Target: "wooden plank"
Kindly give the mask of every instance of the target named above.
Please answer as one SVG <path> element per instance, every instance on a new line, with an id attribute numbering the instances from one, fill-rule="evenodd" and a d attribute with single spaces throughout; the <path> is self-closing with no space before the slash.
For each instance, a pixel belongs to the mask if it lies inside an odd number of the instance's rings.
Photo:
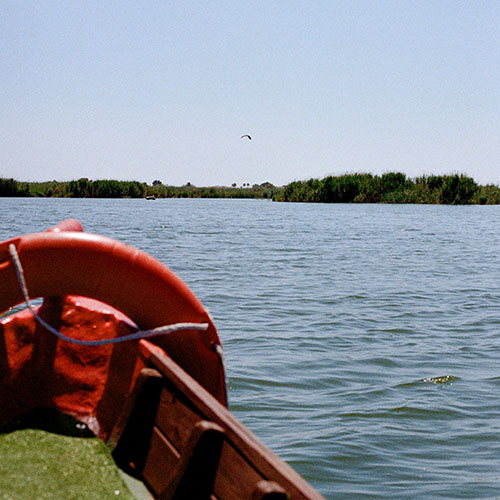
<path id="1" fill-rule="evenodd" d="M 223 445 L 223 447 L 215 482 L 214 492 L 220 500 L 250 500 L 257 483 L 263 479 L 262 477 L 240 453 L 238 453 L 232 445 L 226 441 Z"/>
<path id="2" fill-rule="evenodd" d="M 166 487 L 180 459 L 180 455 L 177 451 L 165 437 L 157 427 L 155 427 L 152 435 L 150 448 L 143 473 L 143 480 L 155 495 L 156 499 Z"/>
<path id="3" fill-rule="evenodd" d="M 157 417 L 157 424 L 165 435 L 182 454 L 181 461 L 187 452 L 186 447 L 195 426 L 201 422 L 201 416 L 192 408 L 193 406 L 185 396 L 181 394 L 167 383 L 162 392 Z M 243 456 L 237 452 L 231 444 L 224 442 L 214 490 L 220 500 L 239 499 L 250 499 L 254 493 L 257 483 L 263 479 Z"/>
<path id="4" fill-rule="evenodd" d="M 163 376 L 155 370 L 148 368 L 142 371 L 131 394 L 125 403 L 122 415 L 113 429 L 109 443 L 113 448 L 113 457 L 118 466 L 134 477 L 140 478 L 145 467 L 150 446 L 163 382 Z"/>
<path id="5" fill-rule="evenodd" d="M 167 486 L 160 495 L 160 500 L 209 500 L 214 488 L 215 476 L 218 468 L 220 455 L 224 438 L 224 430 L 216 424 L 206 421 L 200 421 L 194 427 L 188 442 L 176 467 L 168 482 Z"/>
<path id="6" fill-rule="evenodd" d="M 202 420 L 202 415 L 194 410 L 188 400 L 179 393 L 174 387 L 170 387 L 170 384 L 166 384 L 162 390 L 156 418 L 156 424 L 177 449 L 180 450 L 184 448 L 188 442 L 193 428 L 198 421 Z"/>
<path id="7" fill-rule="evenodd" d="M 131 392 L 127 398 L 121 412 L 120 416 L 117 421 L 112 430 L 108 440 L 108 444 L 111 448 L 115 448 L 122 436 L 127 426 L 130 422 L 131 417 L 142 392 L 146 389 L 144 387 L 154 379 L 158 382 L 162 380 L 162 375 L 156 370 L 149 368 L 142 369 L 137 378 L 134 386 Z"/>

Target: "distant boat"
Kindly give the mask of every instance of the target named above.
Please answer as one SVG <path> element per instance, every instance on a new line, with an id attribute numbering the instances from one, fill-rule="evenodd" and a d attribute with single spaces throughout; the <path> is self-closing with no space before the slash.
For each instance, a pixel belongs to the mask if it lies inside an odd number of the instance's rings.
<path id="1" fill-rule="evenodd" d="M 156 200 L 156 196 L 153 194 L 151 195 L 146 196 L 146 200 Z"/>

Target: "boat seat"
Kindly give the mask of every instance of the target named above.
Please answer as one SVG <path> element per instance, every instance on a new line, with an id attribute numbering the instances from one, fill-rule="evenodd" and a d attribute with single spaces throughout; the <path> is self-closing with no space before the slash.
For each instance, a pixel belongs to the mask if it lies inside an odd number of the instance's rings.
<path id="1" fill-rule="evenodd" d="M 149 355 L 151 366 L 142 370 L 126 403 L 121 417 L 112 432 L 109 444 L 112 448 L 115 461 L 124 471 L 144 482 L 154 497 L 163 500 L 277 500 L 322 499 L 298 474 L 258 441 L 256 437 L 232 416 L 228 410 L 167 356 L 158 354 L 156 347 Z M 148 341 L 141 340 L 142 348 L 148 348 Z"/>

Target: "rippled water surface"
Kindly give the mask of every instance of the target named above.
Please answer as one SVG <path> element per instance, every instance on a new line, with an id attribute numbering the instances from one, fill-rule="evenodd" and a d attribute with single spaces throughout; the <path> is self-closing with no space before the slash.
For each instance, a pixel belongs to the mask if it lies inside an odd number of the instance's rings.
<path id="1" fill-rule="evenodd" d="M 500 207 L 282 204 L 249 200 L 122 200 L 0 199 L 0 236 L 4 239 L 23 233 L 39 231 L 67 217 L 79 218 L 86 230 L 111 236 L 147 251 L 173 269 L 190 286 L 214 317 L 225 350 L 232 412 L 311 483 L 328 499 L 479 499 L 500 497 L 500 285 Z"/>

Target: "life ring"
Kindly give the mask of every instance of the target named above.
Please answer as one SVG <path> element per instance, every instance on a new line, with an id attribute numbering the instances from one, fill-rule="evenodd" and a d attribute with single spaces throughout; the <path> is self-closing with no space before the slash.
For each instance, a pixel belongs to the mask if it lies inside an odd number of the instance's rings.
<path id="1" fill-rule="evenodd" d="M 48 232 L 25 235 L 0 243 L 0 313 L 24 301 L 8 246 L 14 244 L 23 267 L 30 298 L 74 295 L 92 298 L 108 304 L 122 312 L 135 322 L 142 331 L 178 322 L 209 323 L 206 331 L 189 330 L 165 336 L 154 337 L 150 340 L 161 348 L 185 370 L 223 404 L 227 404 L 227 397 L 222 359 L 217 351 L 220 341 L 211 318 L 201 303 L 182 280 L 168 268 L 146 253 L 110 238 L 78 231 L 77 221 L 72 221 L 61 229 L 57 227 Z"/>

